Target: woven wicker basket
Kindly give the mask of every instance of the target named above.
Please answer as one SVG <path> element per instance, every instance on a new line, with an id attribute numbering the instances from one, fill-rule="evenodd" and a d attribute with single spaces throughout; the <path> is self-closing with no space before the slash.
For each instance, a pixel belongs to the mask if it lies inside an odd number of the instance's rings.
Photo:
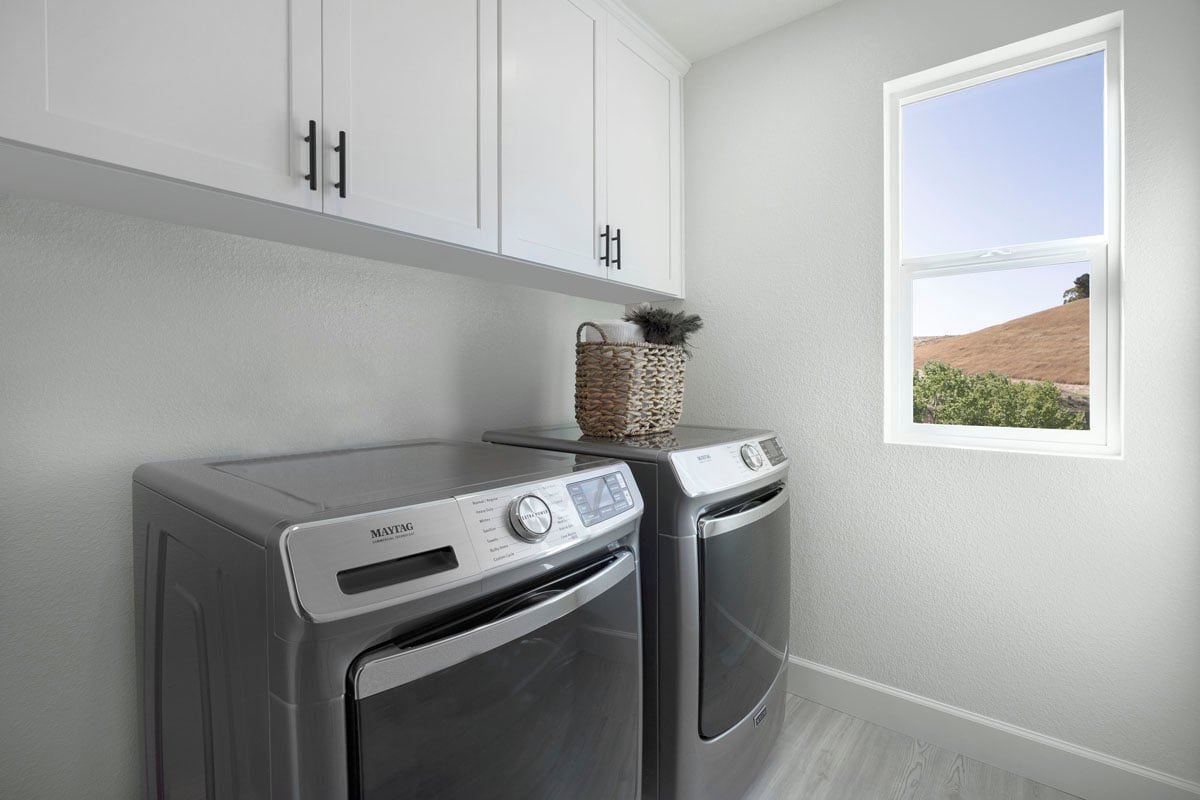
<path id="1" fill-rule="evenodd" d="M 584 433 L 591 436 L 610 437 L 632 436 L 666 432 L 678 424 L 682 411 L 686 356 L 683 347 L 649 343 L 609 342 L 604 331 L 592 322 L 585 322 L 577 328 L 575 409 L 577 423 Z M 586 342 L 582 340 L 584 329 L 590 326 L 599 332 L 603 342 Z"/>

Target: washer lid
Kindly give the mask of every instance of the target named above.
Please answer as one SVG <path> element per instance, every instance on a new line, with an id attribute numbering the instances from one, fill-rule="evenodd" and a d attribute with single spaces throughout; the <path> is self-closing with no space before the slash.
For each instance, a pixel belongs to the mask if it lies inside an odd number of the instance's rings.
<path id="1" fill-rule="evenodd" d="M 570 472 L 574 464 L 573 459 L 552 453 L 445 441 L 421 441 L 345 450 L 287 455 L 242 460 L 210 462 L 212 468 L 299 499 L 323 509 L 347 508 L 384 500 L 398 500 L 428 493 L 447 492 L 455 493 L 463 488 L 500 480 L 519 480 L 525 476 L 554 471 Z"/>
<path id="2" fill-rule="evenodd" d="M 133 481 L 264 545 L 282 522 L 297 522 L 436 501 L 495 485 L 535 482 L 573 473 L 595 460 L 577 456 L 469 442 L 440 441 L 427 439 L 321 452 L 246 458 L 206 458 L 144 464 L 135 471 Z"/>

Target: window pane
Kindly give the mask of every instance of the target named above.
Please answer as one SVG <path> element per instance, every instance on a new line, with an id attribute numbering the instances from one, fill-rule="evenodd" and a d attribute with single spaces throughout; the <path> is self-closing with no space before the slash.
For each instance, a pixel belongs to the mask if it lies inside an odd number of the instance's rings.
<path id="1" fill-rule="evenodd" d="M 913 281 L 913 313 L 914 423 L 1038 428 L 1087 429 L 1089 422 L 1089 264 L 1085 262 L 917 279 Z"/>
<path id="2" fill-rule="evenodd" d="M 1103 234 L 1103 155 L 1104 53 L 1100 52 L 1042 67 L 901 107 L 901 184 L 903 256 L 907 258 Z"/>

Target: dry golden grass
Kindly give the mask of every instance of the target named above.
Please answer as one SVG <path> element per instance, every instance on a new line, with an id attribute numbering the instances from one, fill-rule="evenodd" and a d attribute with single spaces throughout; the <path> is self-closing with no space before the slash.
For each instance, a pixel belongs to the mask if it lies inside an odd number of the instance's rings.
<path id="1" fill-rule="evenodd" d="M 940 337 L 918 337 L 914 339 L 914 369 L 920 369 L 926 362 L 936 360 L 973 374 L 991 371 L 1019 379 L 1049 381 L 1061 384 L 1089 384 L 1089 300 L 1083 299 L 966 334 Z"/>

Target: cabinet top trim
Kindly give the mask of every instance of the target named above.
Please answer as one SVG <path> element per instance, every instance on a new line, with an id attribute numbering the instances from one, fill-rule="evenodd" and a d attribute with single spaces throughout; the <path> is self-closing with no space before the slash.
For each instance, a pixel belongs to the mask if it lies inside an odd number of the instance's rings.
<path id="1" fill-rule="evenodd" d="M 656 30 L 626 6 L 622 0 L 596 0 L 611 14 L 642 38 L 674 68 L 683 76 L 690 70 L 691 62 L 675 48 Z"/>

